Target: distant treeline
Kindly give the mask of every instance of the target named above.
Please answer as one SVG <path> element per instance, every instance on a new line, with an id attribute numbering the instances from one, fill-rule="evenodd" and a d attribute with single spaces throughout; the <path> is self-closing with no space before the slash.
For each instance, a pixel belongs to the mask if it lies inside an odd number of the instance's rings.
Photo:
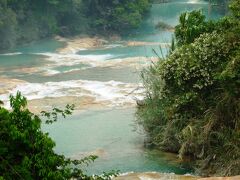
<path id="1" fill-rule="evenodd" d="M 113 0 L 111 1 L 105 0 L 33 0 L 0 0 L 0 50 L 7 49 L 15 46 L 15 45 L 29 42 L 56 34 L 64 36 L 70 36 L 83 33 L 96 34 L 122 33 L 139 26 L 144 15 L 150 7 L 150 3 L 149 0 Z"/>

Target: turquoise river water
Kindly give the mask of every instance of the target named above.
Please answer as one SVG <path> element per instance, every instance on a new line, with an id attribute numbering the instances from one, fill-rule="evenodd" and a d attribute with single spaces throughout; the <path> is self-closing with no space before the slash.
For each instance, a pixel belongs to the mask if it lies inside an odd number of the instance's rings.
<path id="1" fill-rule="evenodd" d="M 89 173 L 98 173 L 112 169 L 116 169 L 122 172 L 141 172 L 152 171 L 181 174 L 189 173 L 190 170 L 179 165 L 176 156 L 161 152 L 156 150 L 144 148 L 144 133 L 140 130 L 135 130 L 137 127 L 134 116 L 135 112 L 134 104 L 135 100 L 142 98 L 144 90 L 141 87 L 141 81 L 139 75 L 142 68 L 149 64 L 151 58 L 156 56 L 151 49 L 155 49 L 159 54 L 160 52 L 158 43 L 170 43 L 173 32 L 155 29 L 155 25 L 160 21 L 162 21 L 173 26 L 177 24 L 178 18 L 181 12 L 188 11 L 195 9 L 202 9 L 208 19 L 217 19 L 223 15 L 223 11 L 217 7 L 210 7 L 206 1 L 190 0 L 180 0 L 167 3 L 153 5 L 149 14 L 142 24 L 140 28 L 134 31 L 120 40 L 116 41 L 111 41 L 98 48 L 79 49 L 70 53 L 60 53 L 58 49 L 63 48 L 66 43 L 52 39 L 42 40 L 28 45 L 22 46 L 0 55 L 0 87 L 6 91 L 0 90 L 0 99 L 5 101 L 6 106 L 9 106 L 7 100 L 10 93 L 15 93 L 19 90 L 29 99 L 30 103 L 35 110 L 39 108 L 46 108 L 72 102 L 78 105 L 78 111 L 66 119 L 60 119 L 57 123 L 50 125 L 43 125 L 43 130 L 49 133 L 52 138 L 56 141 L 56 152 L 63 154 L 69 157 L 79 158 L 92 154 L 98 155 L 99 159 L 92 165 L 86 168 Z M 130 46 L 125 42 L 141 42 L 143 44 Z M 167 48 L 163 48 L 163 53 L 167 52 Z"/>

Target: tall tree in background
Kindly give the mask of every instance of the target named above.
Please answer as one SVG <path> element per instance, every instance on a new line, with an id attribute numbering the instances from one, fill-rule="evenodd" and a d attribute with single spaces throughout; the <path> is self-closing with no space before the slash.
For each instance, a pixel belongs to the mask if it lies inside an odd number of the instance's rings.
<path id="1" fill-rule="evenodd" d="M 111 1 L 105 0 L 83 0 L 83 3 L 87 8 L 86 14 L 91 17 L 92 21 L 92 26 L 103 32 L 107 32 L 111 31 L 120 33 L 129 30 L 129 29 L 138 27 L 140 25 L 141 21 L 144 17 L 144 15 L 148 10 L 150 6 L 150 4 L 149 0 L 136 0 L 132 1 L 128 0 L 120 0 L 122 1 L 116 0 Z"/>
<path id="2" fill-rule="evenodd" d="M 13 10 L 7 7 L 7 3 L 4 1 L 0 1 L 0 43 L 0 49 L 9 48 L 13 47 L 15 45 L 17 36 L 16 31 L 17 33 L 17 20 L 16 15 Z"/>
<path id="3" fill-rule="evenodd" d="M 64 36 L 70 36 L 83 33 L 90 34 L 97 34 L 122 33 L 139 26 L 145 14 L 150 6 L 149 0 L 114 0 L 112 1 L 106 0 L 34 0 L 0 0 L 0 38 L 1 42 L 0 49 L 7 49 L 12 47 L 17 44 L 20 44 L 47 37 L 57 34 Z"/>

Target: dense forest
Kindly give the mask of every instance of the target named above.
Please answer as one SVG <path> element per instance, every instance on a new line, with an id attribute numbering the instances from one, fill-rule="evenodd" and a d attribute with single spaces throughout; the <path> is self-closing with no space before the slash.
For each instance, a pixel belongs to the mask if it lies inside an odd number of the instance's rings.
<path id="1" fill-rule="evenodd" d="M 205 16 L 199 11 L 195 11 L 182 14 L 179 19 L 179 24 L 175 28 L 175 41 L 173 41 L 170 53 L 164 60 L 160 60 L 142 73 L 146 94 L 144 102 L 139 104 L 137 113 L 139 122 L 149 134 L 150 139 L 149 143 L 163 150 L 178 153 L 180 158 L 190 157 L 194 161 L 194 166 L 197 172 L 203 175 L 223 175 L 223 176 L 240 174 L 240 65 L 240 0 L 233 0 L 230 5 L 230 11 L 229 15 L 217 21 L 206 21 Z"/>
<path id="2" fill-rule="evenodd" d="M 98 33 L 98 34 L 115 33 L 122 33 L 127 31 L 132 28 L 136 28 L 140 23 L 150 6 L 149 0 L 124 0 L 120 1 L 116 0 L 112 1 L 104 0 L 43 0 L 39 1 L 35 0 L 0 0 L 0 50 L 11 48 L 18 44 L 21 44 L 58 34 L 62 36 L 69 36 L 81 34 L 88 34 L 92 35 Z"/>

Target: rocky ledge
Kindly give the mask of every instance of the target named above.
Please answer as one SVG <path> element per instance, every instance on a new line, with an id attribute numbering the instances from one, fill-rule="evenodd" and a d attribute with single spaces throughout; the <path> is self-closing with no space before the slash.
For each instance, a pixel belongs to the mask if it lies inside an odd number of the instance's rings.
<path id="1" fill-rule="evenodd" d="M 177 175 L 173 173 L 162 173 L 152 172 L 149 172 L 145 173 L 129 173 L 123 174 L 113 179 L 116 180 L 240 180 L 240 176 L 228 177 L 210 177 L 204 178 L 196 176 L 188 175 Z"/>

